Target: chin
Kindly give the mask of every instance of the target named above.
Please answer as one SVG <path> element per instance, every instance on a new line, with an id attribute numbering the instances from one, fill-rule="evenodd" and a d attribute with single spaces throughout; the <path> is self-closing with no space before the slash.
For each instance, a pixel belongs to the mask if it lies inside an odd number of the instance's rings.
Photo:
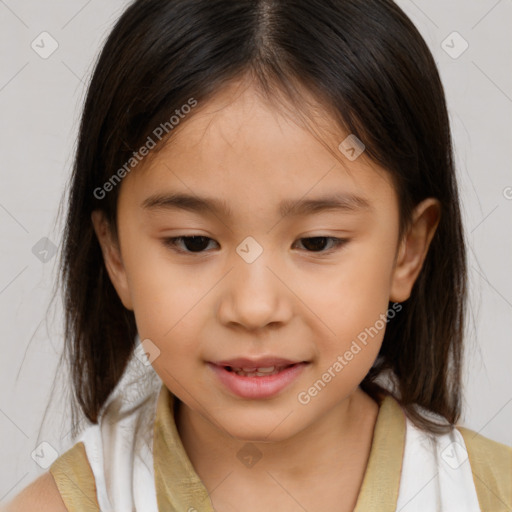
<path id="1" fill-rule="evenodd" d="M 257 420 L 246 422 L 246 421 L 222 425 L 228 433 L 236 439 L 242 442 L 259 443 L 276 443 L 286 441 L 298 433 L 297 424 L 293 424 L 293 430 L 289 430 L 291 425 L 285 425 L 286 421 L 282 421 L 286 416 L 280 419 L 274 417 L 267 420 L 262 420 L 261 417 Z"/>

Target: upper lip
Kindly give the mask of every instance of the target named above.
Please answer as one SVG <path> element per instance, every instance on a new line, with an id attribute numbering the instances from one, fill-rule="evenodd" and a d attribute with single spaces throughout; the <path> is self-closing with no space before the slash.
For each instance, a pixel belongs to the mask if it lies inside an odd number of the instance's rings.
<path id="1" fill-rule="evenodd" d="M 222 367 L 227 366 L 235 368 L 266 368 L 274 366 L 279 367 L 287 366 L 300 363 L 306 361 L 291 360 L 275 356 L 269 356 L 265 357 L 256 358 L 238 357 L 232 359 L 216 361 L 212 363 Z"/>

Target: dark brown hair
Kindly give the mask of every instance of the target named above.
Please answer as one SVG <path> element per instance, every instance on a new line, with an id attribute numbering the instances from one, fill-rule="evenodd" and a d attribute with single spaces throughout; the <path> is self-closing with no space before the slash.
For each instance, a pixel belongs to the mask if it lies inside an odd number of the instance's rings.
<path id="1" fill-rule="evenodd" d="M 133 312 L 125 309 L 109 279 L 91 220 L 92 210 L 103 209 L 116 237 L 117 186 L 100 198 L 94 192 L 131 158 L 156 128 L 192 97 L 201 105 L 232 80 L 248 75 L 270 101 L 279 94 L 301 109 L 300 89 L 308 91 L 343 128 L 365 142 L 367 156 L 391 174 L 399 197 L 401 235 L 409 223 L 413 207 L 428 196 L 438 198 L 443 212 L 423 267 L 408 300 L 402 303 L 402 310 L 388 323 L 379 357 L 360 386 L 373 396 L 381 389 L 377 381 L 385 371 L 392 372 L 395 395 L 417 426 L 431 432 L 447 430 L 427 413 L 433 412 L 455 425 L 461 413 L 461 367 L 466 299 L 466 254 L 444 92 L 434 60 L 424 40 L 407 16 L 390 0 L 136 0 L 120 17 L 105 43 L 95 67 L 84 106 L 69 193 L 68 208 L 60 265 L 65 314 L 65 354 L 70 366 L 76 405 L 73 409 L 74 424 L 80 411 L 95 424 L 101 407 L 121 377 L 135 344 L 136 326 Z"/>

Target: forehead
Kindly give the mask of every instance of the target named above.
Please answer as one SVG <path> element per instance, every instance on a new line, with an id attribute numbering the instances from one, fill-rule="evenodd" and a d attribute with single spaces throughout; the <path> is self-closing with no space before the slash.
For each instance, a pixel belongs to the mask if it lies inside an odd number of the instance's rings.
<path id="1" fill-rule="evenodd" d="M 319 110 L 309 126 L 313 132 L 300 122 L 266 102 L 254 88 L 233 85 L 226 88 L 209 101 L 195 108 L 190 117 L 185 119 L 158 153 L 149 162 L 126 177 L 123 184 L 124 194 L 136 194 L 140 199 L 143 195 L 145 206 L 170 192 L 218 199 L 216 206 L 225 213 L 236 211 L 236 204 L 262 209 L 271 205 L 281 213 L 292 210 L 294 199 L 305 200 L 324 195 L 337 196 L 347 203 L 351 201 L 353 206 L 396 200 L 389 174 L 362 155 L 354 161 L 350 161 L 337 147 L 348 136 Z"/>

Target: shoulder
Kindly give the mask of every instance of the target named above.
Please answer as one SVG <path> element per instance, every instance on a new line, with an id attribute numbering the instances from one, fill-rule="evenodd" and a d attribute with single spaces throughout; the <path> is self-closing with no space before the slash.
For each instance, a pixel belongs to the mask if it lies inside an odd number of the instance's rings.
<path id="1" fill-rule="evenodd" d="M 512 448 L 506 445 L 488 438 L 472 430 L 465 427 L 458 426 L 457 429 L 463 437 L 470 462 L 483 468 L 488 466 L 502 473 L 507 477 L 512 480 Z"/>
<path id="2" fill-rule="evenodd" d="M 28 512 L 32 510 L 39 510 L 43 512 L 99 512 L 95 479 L 88 460 L 83 442 L 78 442 L 56 459 L 50 467 L 49 471 L 41 476 L 20 493 L 14 500 L 5 506 L 0 512 Z"/>
<path id="3" fill-rule="evenodd" d="M 506 445 L 488 438 L 468 428 L 458 426 L 457 429 L 462 435 L 470 464 L 477 493 L 482 505 L 482 510 L 500 510 L 506 504 L 509 510 L 512 506 L 512 448 Z"/>
<path id="4" fill-rule="evenodd" d="M 29 512 L 35 510 L 42 512 L 68 512 L 55 481 L 50 472 L 46 472 L 30 484 L 24 489 L 10 502 L 2 506 L 1 512 Z"/>

